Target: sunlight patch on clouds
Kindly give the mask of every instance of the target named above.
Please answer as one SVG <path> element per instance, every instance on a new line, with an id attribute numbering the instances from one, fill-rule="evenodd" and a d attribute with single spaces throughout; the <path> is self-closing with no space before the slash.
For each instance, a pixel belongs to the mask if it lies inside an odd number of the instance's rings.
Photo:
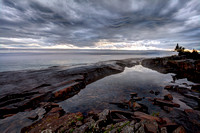
<path id="1" fill-rule="evenodd" d="M 95 43 L 96 48 L 99 49 L 112 49 L 127 50 L 164 50 L 163 48 L 153 47 L 160 44 L 162 42 L 155 40 L 143 40 L 139 41 L 123 42 L 111 42 L 107 40 L 103 39 L 104 40 L 101 40 Z"/>
<path id="2" fill-rule="evenodd" d="M 58 45 L 48 46 L 44 46 L 40 48 L 51 49 L 78 49 L 80 48 L 71 44 L 59 44 Z"/>

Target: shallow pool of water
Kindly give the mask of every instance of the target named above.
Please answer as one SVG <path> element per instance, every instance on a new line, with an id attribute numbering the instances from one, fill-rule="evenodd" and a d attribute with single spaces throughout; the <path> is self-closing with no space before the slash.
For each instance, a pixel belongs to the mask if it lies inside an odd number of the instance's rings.
<path id="1" fill-rule="evenodd" d="M 159 97 L 163 98 L 164 95 L 170 93 L 166 90 L 163 90 L 165 86 L 170 84 L 173 80 L 171 76 L 175 74 L 162 74 L 158 72 L 144 67 L 140 65 L 137 65 L 131 68 L 126 68 L 124 72 L 106 77 L 91 84 L 87 86 L 76 95 L 60 103 L 60 104 L 66 112 L 86 112 L 92 110 L 102 110 L 106 108 L 111 109 L 121 109 L 115 105 L 111 104 L 108 103 L 111 102 L 119 102 L 125 99 L 128 100 L 130 99 L 130 92 L 134 92 L 138 93 L 138 97 L 144 97 L 144 99 L 138 103 L 142 103 L 148 106 L 150 114 L 154 112 L 159 112 L 163 111 L 158 106 L 152 105 L 152 104 L 148 99 L 148 98 L 152 98 Z M 174 97 L 174 101 L 178 102 L 181 106 L 180 109 L 190 108 L 185 104 Z M 182 79 L 184 80 L 175 81 L 180 84 L 182 82 L 189 84 L 193 84 L 192 83 L 187 81 L 188 80 Z M 148 92 L 151 90 L 160 92 L 161 93 L 157 96 Z"/>

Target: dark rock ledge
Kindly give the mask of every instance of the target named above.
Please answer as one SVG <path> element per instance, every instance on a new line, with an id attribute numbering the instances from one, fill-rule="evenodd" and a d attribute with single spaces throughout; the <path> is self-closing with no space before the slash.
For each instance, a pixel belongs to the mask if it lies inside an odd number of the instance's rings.
<path id="1" fill-rule="evenodd" d="M 76 94 L 87 85 L 97 80 L 109 75 L 117 73 L 123 72 L 125 67 L 131 67 L 139 63 L 139 59 L 127 59 L 123 60 L 118 60 L 106 61 L 88 65 L 69 67 L 51 67 L 46 69 L 40 70 L 19 71 L 1 72 L 0 75 L 0 117 L 2 119 L 13 115 L 19 112 L 28 111 L 39 107 L 41 102 L 59 102 L 64 100 Z"/>
<path id="2" fill-rule="evenodd" d="M 159 58 L 154 58 L 146 59 L 142 60 L 142 64 L 143 66 L 157 71 L 161 73 L 174 73 L 177 75 L 173 77 L 175 82 L 176 79 L 186 78 L 190 81 L 198 83 L 200 83 L 200 59 L 190 59 L 184 56 L 176 56 L 176 55 L 174 56 L 165 57 Z"/>

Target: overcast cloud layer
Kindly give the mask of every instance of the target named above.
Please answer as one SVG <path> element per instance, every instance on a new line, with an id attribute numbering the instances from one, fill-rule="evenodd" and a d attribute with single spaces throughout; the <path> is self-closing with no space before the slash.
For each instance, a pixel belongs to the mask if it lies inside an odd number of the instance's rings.
<path id="1" fill-rule="evenodd" d="M 136 49 L 173 49 L 176 43 L 191 49 L 194 48 L 200 50 L 200 0 L 0 0 L 0 48 L 8 47 L 21 48 L 87 48 Z"/>

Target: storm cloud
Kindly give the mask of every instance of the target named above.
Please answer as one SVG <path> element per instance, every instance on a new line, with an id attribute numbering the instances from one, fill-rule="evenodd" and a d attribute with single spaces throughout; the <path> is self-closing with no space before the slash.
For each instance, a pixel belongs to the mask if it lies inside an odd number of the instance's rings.
<path id="1" fill-rule="evenodd" d="M 200 50 L 200 0 L 0 0 L 0 48 L 8 47 L 21 48 L 44 48 L 60 46 L 67 48 L 82 48 L 129 49 L 173 49 L 176 43 L 191 49 L 194 48 Z"/>

